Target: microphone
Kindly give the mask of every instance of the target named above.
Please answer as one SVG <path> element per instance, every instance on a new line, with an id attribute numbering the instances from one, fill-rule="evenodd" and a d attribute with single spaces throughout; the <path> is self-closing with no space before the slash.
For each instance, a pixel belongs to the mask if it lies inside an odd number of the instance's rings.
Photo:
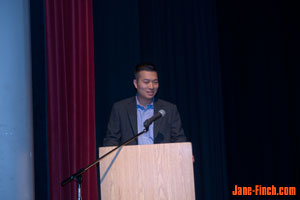
<path id="1" fill-rule="evenodd" d="M 166 111 L 162 109 L 157 112 L 159 113 L 157 113 L 150 118 L 145 121 L 144 124 L 144 126 L 147 130 L 151 124 L 155 121 L 164 116 L 165 116 L 166 112 Z"/>

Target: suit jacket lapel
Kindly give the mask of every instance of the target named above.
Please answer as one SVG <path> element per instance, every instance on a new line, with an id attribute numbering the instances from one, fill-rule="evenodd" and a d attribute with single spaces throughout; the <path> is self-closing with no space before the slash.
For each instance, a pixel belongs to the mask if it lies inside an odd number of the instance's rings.
<path id="1" fill-rule="evenodd" d="M 131 124 L 132 129 L 135 136 L 137 133 L 137 115 L 136 104 L 136 100 L 134 96 L 132 99 L 133 100 L 128 103 L 128 109 L 127 107 L 128 114 Z"/>
<path id="2" fill-rule="evenodd" d="M 159 129 L 160 131 L 161 120 L 158 120 L 154 122 L 154 141 L 157 136 L 158 134 Z M 160 110 L 162 109 L 161 105 L 158 99 L 157 98 L 154 102 L 154 115 Z"/>

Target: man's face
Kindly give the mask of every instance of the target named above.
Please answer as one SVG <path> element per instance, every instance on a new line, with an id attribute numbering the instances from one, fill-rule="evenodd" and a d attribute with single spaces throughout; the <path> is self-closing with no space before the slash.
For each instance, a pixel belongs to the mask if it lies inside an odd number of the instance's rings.
<path id="1" fill-rule="evenodd" d="M 140 71 L 137 76 L 137 79 L 134 80 L 134 85 L 137 90 L 138 96 L 141 100 L 145 100 L 148 101 L 152 100 L 155 95 L 156 95 L 159 85 L 157 72 L 149 71 Z"/>

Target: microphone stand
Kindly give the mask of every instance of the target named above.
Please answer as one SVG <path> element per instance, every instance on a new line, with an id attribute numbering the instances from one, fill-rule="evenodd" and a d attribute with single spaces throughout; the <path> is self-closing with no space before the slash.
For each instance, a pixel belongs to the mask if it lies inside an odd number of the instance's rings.
<path id="1" fill-rule="evenodd" d="M 86 172 L 87 170 L 95 165 L 101 161 L 99 160 L 101 160 L 113 152 L 121 147 L 126 145 L 131 142 L 144 133 L 148 132 L 149 126 L 145 126 L 145 128 L 144 130 L 133 137 L 129 139 L 122 144 L 113 149 L 104 155 L 99 158 L 98 159 L 87 166 L 78 170 L 76 173 L 72 174 L 72 175 L 61 182 L 61 186 L 64 186 L 73 180 L 74 180 L 77 182 L 78 200 L 81 200 L 81 190 L 82 178 L 82 174 Z"/>

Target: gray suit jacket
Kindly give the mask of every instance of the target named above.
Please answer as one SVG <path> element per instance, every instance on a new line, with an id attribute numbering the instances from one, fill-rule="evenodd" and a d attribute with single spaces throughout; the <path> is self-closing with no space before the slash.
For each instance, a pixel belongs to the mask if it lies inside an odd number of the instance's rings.
<path id="1" fill-rule="evenodd" d="M 113 105 L 107 129 L 107 133 L 103 143 L 105 147 L 106 146 L 116 146 L 121 144 L 131 138 L 137 134 L 137 118 L 136 101 L 136 97 L 132 97 L 118 102 Z M 163 100 L 157 99 L 154 102 L 154 113 L 157 113 L 160 109 L 164 109 L 166 111 L 166 115 L 158 120 L 154 122 L 154 143 L 186 142 L 186 138 L 182 129 L 180 116 L 178 111 L 176 105 L 175 105 Z M 137 138 L 134 142 L 129 143 L 129 145 L 137 145 Z"/>

